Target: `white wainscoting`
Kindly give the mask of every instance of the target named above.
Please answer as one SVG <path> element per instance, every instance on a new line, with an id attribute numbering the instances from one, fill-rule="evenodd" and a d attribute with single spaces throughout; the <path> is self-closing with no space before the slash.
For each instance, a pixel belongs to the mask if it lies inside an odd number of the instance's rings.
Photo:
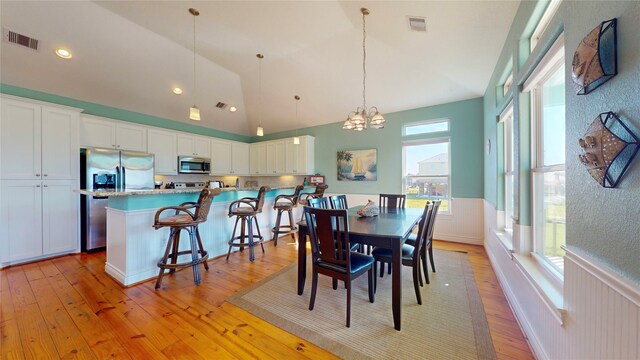
<path id="1" fill-rule="evenodd" d="M 434 239 L 478 245 L 483 245 L 483 199 L 469 198 L 456 198 L 452 199 L 451 214 L 438 214 L 434 234 Z M 378 204 L 379 194 L 347 194 L 347 199 L 349 206 L 364 205 L 370 200 Z M 326 193 L 325 196 L 338 195 Z"/>
<path id="2" fill-rule="evenodd" d="M 494 206 L 485 201 L 485 248 L 509 303 L 535 354 L 537 359 L 640 359 L 640 290 L 638 286 L 623 279 L 605 265 L 584 254 L 568 249 L 565 259 L 564 282 L 564 314 L 562 324 L 538 291 L 527 279 L 522 267 L 517 265 L 517 257 L 509 256 L 495 234 L 496 224 L 496 211 Z"/>
<path id="3" fill-rule="evenodd" d="M 168 239 L 169 229 L 165 228 L 156 230 L 152 227 L 156 210 L 152 209 L 126 211 L 107 208 L 107 257 L 105 267 L 107 273 L 126 286 L 152 278 L 157 276 L 159 271 L 157 263 L 164 253 Z M 235 219 L 227 217 L 229 202 L 213 202 L 207 220 L 198 227 L 200 232 L 204 247 L 209 253 L 210 258 L 226 255 L 228 248 L 228 241 L 231 236 Z M 271 227 L 275 224 L 276 213 L 272 208 L 274 199 L 266 199 L 262 213 L 258 215 L 258 221 L 262 235 L 267 241 L 272 239 Z M 188 249 L 188 232 L 183 232 L 179 250 Z M 298 208 L 294 211 L 294 220 L 300 219 L 302 209 Z M 262 251 L 259 246 L 254 249 L 258 253 Z M 286 241 L 281 241 L 282 246 L 286 245 Z M 238 251 L 237 247 L 231 251 Z"/>

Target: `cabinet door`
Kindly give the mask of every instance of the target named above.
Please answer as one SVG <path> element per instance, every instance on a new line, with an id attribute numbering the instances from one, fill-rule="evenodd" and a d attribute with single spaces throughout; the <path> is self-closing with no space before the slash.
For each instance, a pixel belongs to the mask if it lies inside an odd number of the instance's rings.
<path id="1" fill-rule="evenodd" d="M 298 155 L 300 151 L 301 144 L 298 145 L 294 144 L 293 139 L 287 139 L 285 142 L 285 160 L 286 164 L 285 168 L 285 172 L 289 174 L 297 174 L 299 170 L 298 165 Z"/>
<path id="2" fill-rule="evenodd" d="M 120 150 L 147 152 L 147 128 L 143 126 L 120 123 L 117 123 L 116 128 L 116 148 Z"/>
<path id="3" fill-rule="evenodd" d="M 311 175 L 315 174 L 315 138 L 310 136 L 301 136 L 300 141 L 297 163 L 297 173 Z"/>
<path id="4" fill-rule="evenodd" d="M 78 223 L 79 215 L 78 211 L 79 203 L 79 195 L 74 192 L 77 180 L 54 180 L 54 181 L 42 181 L 42 254 L 46 255 L 72 251 L 79 249 L 78 232 Z"/>
<path id="5" fill-rule="evenodd" d="M 114 150 L 117 146 L 116 137 L 116 126 L 115 122 L 91 117 L 86 117 L 82 116 L 80 124 L 80 143 L 81 147 L 113 148 Z"/>
<path id="6" fill-rule="evenodd" d="M 78 133 L 78 128 L 79 116 L 78 112 L 43 106 L 42 111 L 42 180 L 65 179 L 77 179 L 79 176 L 79 165 L 78 158 L 79 154 Z"/>
<path id="7" fill-rule="evenodd" d="M 177 156 L 196 156 L 194 145 L 194 137 L 192 136 L 181 134 L 177 134 Z"/>
<path id="8" fill-rule="evenodd" d="M 7 179 L 41 179 L 41 106 L 35 104 L 8 99 L 2 99 L 2 105 L 0 121 L 0 178 Z"/>
<path id="9" fill-rule="evenodd" d="M 250 144 L 250 173 L 254 175 L 261 175 L 266 174 L 267 169 L 266 168 L 267 159 L 266 154 L 266 145 L 263 143 L 259 143 L 255 144 Z"/>
<path id="10" fill-rule="evenodd" d="M 266 148 L 267 156 L 267 174 L 284 174 L 286 170 L 285 149 L 285 141 L 277 141 L 276 142 L 268 143 Z"/>
<path id="11" fill-rule="evenodd" d="M 249 144 L 237 142 L 232 142 L 232 148 L 231 173 L 235 175 L 246 175 L 250 173 L 249 165 L 250 161 L 249 162 L 250 157 Z"/>
<path id="12" fill-rule="evenodd" d="M 230 174 L 232 170 L 232 146 L 231 142 L 220 140 L 212 140 L 211 143 L 212 148 L 212 152 L 215 156 L 212 158 L 211 167 L 211 174 L 224 175 Z"/>
<path id="13" fill-rule="evenodd" d="M 212 159 L 211 152 L 211 141 L 209 138 L 201 137 L 196 136 L 195 138 L 194 136 L 194 151 L 197 157 Z"/>
<path id="14" fill-rule="evenodd" d="M 0 202 L 0 256 L 3 262 L 24 260 L 42 255 L 42 220 L 41 213 L 42 209 L 41 188 L 42 181 L 36 180 L 5 180 L 0 182 L 0 191 L 1 195 Z"/>
<path id="15" fill-rule="evenodd" d="M 177 149 L 176 151 L 177 142 L 175 133 L 167 131 L 152 129 L 148 129 L 148 152 L 155 155 L 155 174 L 173 175 L 177 175 Z"/>

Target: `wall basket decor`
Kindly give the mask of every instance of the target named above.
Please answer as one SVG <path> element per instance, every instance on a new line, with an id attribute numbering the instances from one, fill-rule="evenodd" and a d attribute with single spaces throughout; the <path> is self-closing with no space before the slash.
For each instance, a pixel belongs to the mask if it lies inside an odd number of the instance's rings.
<path id="1" fill-rule="evenodd" d="M 617 19 L 615 18 L 603 22 L 591 31 L 587 36 L 583 38 L 574 54 L 572 65 L 572 78 L 576 91 L 578 95 L 585 95 L 591 92 L 612 78 L 617 74 Z"/>
<path id="2" fill-rule="evenodd" d="M 598 115 L 589 127 L 584 137 L 579 139 L 578 143 L 582 150 L 579 159 L 586 167 L 591 176 L 602 186 L 606 188 L 615 188 L 636 155 L 640 146 L 639 139 L 619 118 L 614 112 L 606 112 Z"/>

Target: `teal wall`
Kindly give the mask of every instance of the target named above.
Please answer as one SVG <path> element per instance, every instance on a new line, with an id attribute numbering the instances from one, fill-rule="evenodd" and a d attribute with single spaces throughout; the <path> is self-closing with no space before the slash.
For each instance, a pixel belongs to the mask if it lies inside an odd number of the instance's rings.
<path id="1" fill-rule="evenodd" d="M 583 136 L 588 126 L 599 113 L 610 110 L 616 112 L 632 127 L 640 130 L 640 98 L 637 93 L 640 82 L 640 21 L 640 1 L 563 1 L 533 53 L 529 54 L 528 38 L 547 1 L 523 1 L 519 7 L 484 97 L 484 137 L 495 143 L 498 138 L 497 117 L 510 99 L 514 101 L 514 120 L 519 126 L 520 141 L 518 145 L 520 178 L 519 204 L 520 224 L 527 225 L 531 223 L 530 181 L 530 111 L 529 94 L 520 92 L 521 86 L 560 33 L 564 32 L 565 45 L 566 151 L 566 196 L 567 246 L 584 252 L 608 265 L 628 279 L 640 284 L 640 224 L 637 220 L 638 204 L 640 200 L 640 162 L 637 158 L 617 189 L 604 189 L 593 180 L 579 161 L 577 139 Z M 583 96 L 576 95 L 571 82 L 571 64 L 574 51 L 583 37 L 602 22 L 612 18 L 618 18 L 618 75 L 589 95 Z M 503 208 L 501 177 L 498 154 L 493 152 L 484 156 L 484 199 L 499 209 Z M 504 99 L 498 98 L 496 89 L 504 79 L 504 72 L 513 62 L 514 86 Z"/>
<path id="2" fill-rule="evenodd" d="M 42 101 L 84 109 L 83 113 L 120 120 L 179 131 L 192 133 L 244 142 L 249 142 L 250 137 L 226 132 L 204 127 L 188 124 L 177 121 L 111 107 L 89 102 L 82 101 L 43 92 L 27 89 L 6 84 L 0 84 L 0 93 L 12 95 Z"/>
<path id="3" fill-rule="evenodd" d="M 451 196 L 461 198 L 483 198 L 483 188 L 483 98 L 476 98 L 451 103 L 392 113 L 385 113 L 386 127 L 382 130 L 369 130 L 361 132 L 341 130 L 342 123 L 335 123 L 298 130 L 300 135 L 311 135 L 315 137 L 315 155 L 316 171 L 325 176 L 331 193 L 376 194 L 383 192 L 398 193 L 402 191 L 402 142 L 408 140 L 449 137 L 451 150 Z M 341 150 L 373 149 L 377 149 L 378 159 L 378 181 L 370 182 L 351 182 L 337 181 L 336 153 Z M 402 124 L 442 118 L 450 118 L 450 131 L 437 133 L 428 136 L 418 135 L 402 137 Z M 296 132 L 291 131 L 273 134 L 268 134 L 263 137 L 254 137 L 252 141 L 269 140 L 294 136 Z"/>

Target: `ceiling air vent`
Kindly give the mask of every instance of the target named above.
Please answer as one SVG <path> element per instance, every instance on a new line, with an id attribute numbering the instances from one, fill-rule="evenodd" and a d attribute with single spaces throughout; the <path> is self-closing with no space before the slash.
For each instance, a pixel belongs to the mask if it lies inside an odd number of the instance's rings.
<path id="1" fill-rule="evenodd" d="M 409 16 L 408 19 L 408 23 L 411 30 L 415 31 L 426 32 L 426 18 L 422 17 Z"/>
<path id="2" fill-rule="evenodd" d="M 228 106 L 228 104 L 222 102 L 218 102 L 216 105 L 216 108 L 221 109 L 226 109 Z"/>
<path id="3" fill-rule="evenodd" d="M 3 37 L 4 41 L 11 43 L 31 49 L 35 51 L 38 51 L 39 40 L 20 34 L 8 29 L 3 28 Z"/>

